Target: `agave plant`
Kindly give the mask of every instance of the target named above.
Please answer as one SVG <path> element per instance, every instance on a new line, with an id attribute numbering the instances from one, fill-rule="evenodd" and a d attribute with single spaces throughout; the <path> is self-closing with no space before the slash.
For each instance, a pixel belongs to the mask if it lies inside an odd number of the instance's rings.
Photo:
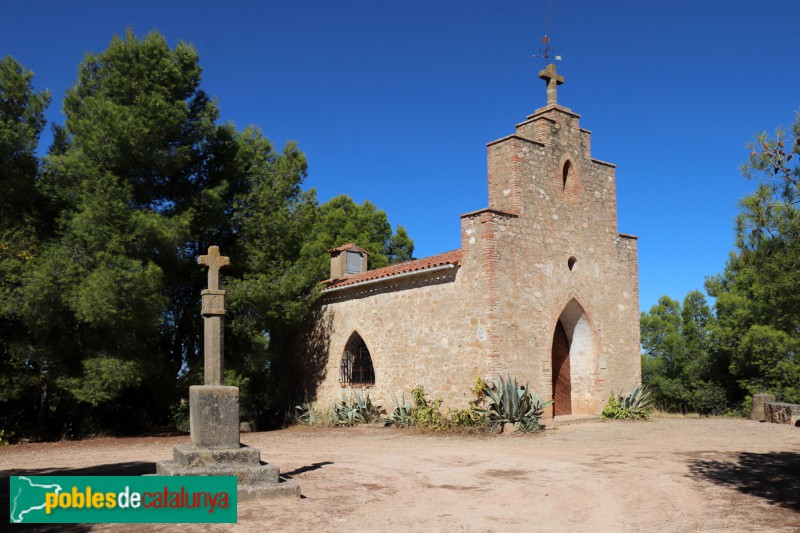
<path id="1" fill-rule="evenodd" d="M 601 418 L 608 419 L 647 419 L 650 414 L 652 403 L 650 397 L 650 393 L 645 386 L 641 385 L 634 388 L 627 394 L 623 393 L 616 395 L 612 392 L 608 403 L 601 413 Z"/>
<path id="2" fill-rule="evenodd" d="M 371 423 L 380 419 L 381 406 L 372 405 L 368 392 L 363 395 L 358 391 L 355 391 L 352 397 L 352 404 L 357 411 L 359 416 L 364 423 Z"/>
<path id="3" fill-rule="evenodd" d="M 486 409 L 477 409 L 475 411 L 486 415 L 489 423 L 495 426 L 499 424 L 510 423 L 519 424 L 519 428 L 525 431 L 535 431 L 539 429 L 539 420 L 544 410 L 552 401 L 544 402 L 538 394 L 530 394 L 527 385 L 519 385 L 515 377 L 508 374 L 506 381 L 501 376 L 499 384 L 493 384 L 484 390 L 488 400 Z"/>
<path id="4" fill-rule="evenodd" d="M 633 412 L 642 412 L 649 409 L 652 403 L 650 397 L 650 391 L 648 391 L 644 385 L 640 385 L 640 386 L 633 388 L 629 394 L 625 395 L 620 395 L 619 399 L 621 407 L 632 411 Z"/>
<path id="5" fill-rule="evenodd" d="M 373 405 L 369 397 L 369 393 L 362 395 L 358 390 L 351 394 L 349 399 L 342 392 L 342 398 L 340 402 L 334 404 L 331 411 L 331 416 L 332 420 L 336 425 L 343 426 L 353 426 L 359 423 L 369 423 L 379 419 L 380 413 L 380 406 Z"/>
<path id="6" fill-rule="evenodd" d="M 331 415 L 332 421 L 338 426 L 353 426 L 364 421 L 355 405 L 349 401 L 343 392 L 341 401 L 332 405 Z"/>
<path id="7" fill-rule="evenodd" d="M 318 416 L 314 406 L 313 402 L 307 402 L 303 404 L 294 407 L 297 412 L 295 417 L 298 423 L 306 425 L 315 425 L 318 421 Z"/>
<path id="8" fill-rule="evenodd" d="M 412 408 L 411 404 L 405 400 L 404 391 L 402 394 L 402 400 L 398 400 L 394 394 L 391 395 L 395 406 L 394 410 L 387 417 L 384 421 L 384 426 L 396 425 L 402 427 L 408 427 L 413 425 Z"/>

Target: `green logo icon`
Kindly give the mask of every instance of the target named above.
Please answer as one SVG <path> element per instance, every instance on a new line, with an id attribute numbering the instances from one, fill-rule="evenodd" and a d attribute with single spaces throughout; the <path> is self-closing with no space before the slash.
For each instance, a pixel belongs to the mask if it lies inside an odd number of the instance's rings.
<path id="1" fill-rule="evenodd" d="M 15 491 L 12 483 L 12 492 L 10 500 L 10 521 L 13 523 L 21 523 L 26 521 L 26 515 L 33 512 L 36 517 L 35 511 L 43 511 L 46 506 L 47 494 L 53 494 L 57 495 L 64 490 L 59 484 L 44 484 L 36 483 L 28 477 L 20 476 L 13 479 L 18 483 Z M 36 520 L 29 520 L 27 522 L 35 522 Z"/>

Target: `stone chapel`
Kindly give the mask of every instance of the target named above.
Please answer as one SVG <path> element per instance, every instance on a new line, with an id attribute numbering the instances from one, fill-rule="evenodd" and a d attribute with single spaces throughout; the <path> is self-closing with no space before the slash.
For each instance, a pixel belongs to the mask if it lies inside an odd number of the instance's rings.
<path id="1" fill-rule="evenodd" d="M 391 397 L 421 384 L 431 397 L 443 397 L 445 407 L 466 407 L 475 376 L 491 381 L 510 373 L 544 398 L 555 400 L 545 416 L 599 413 L 610 394 L 641 383 L 638 287 L 637 237 L 617 232 L 615 165 L 592 157 L 589 131 L 579 125 L 580 116 L 557 102 L 557 88 L 564 80 L 551 63 L 538 74 L 547 83 L 547 103 L 517 125 L 515 133 L 488 143 L 488 207 L 461 215 L 461 246 L 454 251 L 368 271 L 369 254 L 355 242 L 331 249 L 331 273 L 313 313 L 314 342 L 305 337 L 305 356 L 318 362 L 314 399 L 322 405 L 332 404 L 351 388 L 367 388 L 373 400 L 391 409 Z"/>

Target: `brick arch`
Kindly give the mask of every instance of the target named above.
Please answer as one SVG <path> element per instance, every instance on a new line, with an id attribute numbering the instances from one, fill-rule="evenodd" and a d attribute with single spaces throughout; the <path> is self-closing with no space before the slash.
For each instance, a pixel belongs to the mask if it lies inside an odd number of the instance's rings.
<path id="1" fill-rule="evenodd" d="M 561 158 L 558 168 L 556 179 L 559 192 L 563 194 L 568 203 L 575 204 L 579 202 L 583 191 L 582 174 L 579 167 L 576 162 L 577 160 L 569 153 L 564 153 Z"/>
<path id="2" fill-rule="evenodd" d="M 591 315 L 586 306 L 577 295 L 572 294 L 557 309 L 561 310 L 554 317 L 550 331 L 552 332 L 551 363 L 551 373 L 552 395 L 556 401 L 554 408 L 554 415 L 573 414 L 593 414 L 597 394 L 600 351 L 599 338 Z M 568 352 L 564 356 L 564 348 Z"/>
<path id="3" fill-rule="evenodd" d="M 376 379 L 372 354 L 358 329 L 354 329 L 349 336 L 343 348 L 339 366 L 340 374 L 339 380 L 342 386 L 363 387 L 370 387 L 375 385 Z"/>

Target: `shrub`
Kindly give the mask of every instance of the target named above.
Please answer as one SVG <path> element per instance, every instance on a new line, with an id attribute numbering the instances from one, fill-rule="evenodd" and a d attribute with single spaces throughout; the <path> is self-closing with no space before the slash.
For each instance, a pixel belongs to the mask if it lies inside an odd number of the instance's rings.
<path id="1" fill-rule="evenodd" d="M 412 396 L 414 403 L 414 407 L 412 411 L 412 419 L 417 427 L 434 430 L 444 430 L 449 426 L 447 418 L 441 411 L 441 406 L 443 399 L 439 398 L 432 400 L 428 400 L 422 385 L 419 385 L 412 390 Z"/>
<path id="2" fill-rule="evenodd" d="M 630 419 L 643 420 L 649 418 L 652 408 L 650 397 L 650 392 L 643 386 L 638 386 L 633 389 L 627 394 L 621 393 L 617 396 L 612 392 L 610 396 L 609 401 L 601 413 L 601 418 L 606 419 Z"/>
<path id="3" fill-rule="evenodd" d="M 539 421 L 545 407 L 553 402 L 545 402 L 536 394 L 529 393 L 526 386 L 520 386 L 513 377 L 509 376 L 507 382 L 500 378 L 500 384 L 487 385 L 482 378 L 476 377 L 472 388 L 473 398 L 468 408 L 451 410 L 445 415 L 441 408 L 443 402 L 442 398 L 429 399 L 421 384 L 412 390 L 413 405 L 405 400 L 404 393 L 400 401 L 393 395 L 394 409 L 383 422 L 385 426 L 396 425 L 402 427 L 416 426 L 420 429 L 438 431 L 456 431 L 464 429 L 491 428 L 506 422 L 517 423 L 519 431 L 528 432 L 536 431 L 541 428 Z M 347 405 L 343 398 L 341 406 Z"/>
<path id="4" fill-rule="evenodd" d="M 483 414 L 482 409 L 486 401 L 486 393 L 487 385 L 482 377 L 476 377 L 471 390 L 473 394 L 473 399 L 470 403 L 468 409 L 463 409 L 451 410 L 448 414 L 451 424 L 456 427 L 469 428 L 474 428 L 485 427 L 487 424 L 487 419 L 485 414 Z"/>
<path id="5" fill-rule="evenodd" d="M 488 404 L 486 409 L 476 409 L 477 412 L 485 415 L 489 424 L 494 427 L 500 424 L 509 423 L 516 423 L 520 431 L 532 432 L 540 429 L 539 420 L 545 408 L 553 402 L 551 401 L 544 402 L 538 394 L 530 394 L 527 385 L 521 386 L 513 376 L 508 375 L 506 380 L 500 379 L 500 383 L 487 386 L 485 390 Z"/>
<path id="6" fill-rule="evenodd" d="M 412 405 L 405 400 L 404 391 L 402 394 L 402 401 L 398 400 L 395 395 L 392 395 L 395 406 L 394 410 L 384 420 L 384 426 L 388 426 L 395 425 L 401 427 L 408 427 L 413 425 L 413 412 Z"/>
<path id="7" fill-rule="evenodd" d="M 385 426 L 395 425 L 401 427 L 408 427 L 415 425 L 423 429 L 438 431 L 468 428 L 478 428 L 486 426 L 486 416 L 477 411 L 478 407 L 485 401 L 485 393 L 486 383 L 480 378 L 476 378 L 472 391 L 474 398 L 467 409 L 449 410 L 446 415 L 441 411 L 442 399 L 429 400 L 421 384 L 412 390 L 413 405 L 405 400 L 404 392 L 400 401 L 393 394 L 394 410 L 384 421 Z"/>
<path id="8" fill-rule="evenodd" d="M 316 425 L 320 423 L 322 418 L 317 411 L 313 402 L 308 402 L 295 406 L 295 419 L 297 423 L 305 425 Z"/>
<path id="9" fill-rule="evenodd" d="M 176 430 L 182 433 L 188 433 L 190 430 L 189 413 L 189 402 L 185 399 L 181 399 L 178 403 L 171 406 L 171 414 L 170 418 Z"/>
<path id="10" fill-rule="evenodd" d="M 334 424 L 338 426 L 353 426 L 363 421 L 355 408 L 352 404 L 348 403 L 347 399 L 343 396 L 341 402 L 334 404 L 331 411 L 331 418 Z"/>
<path id="11" fill-rule="evenodd" d="M 477 428 L 486 426 L 486 418 L 483 414 L 472 409 L 457 409 L 448 411 L 449 423 L 456 428 Z"/>
<path id="12" fill-rule="evenodd" d="M 358 390 L 351 393 L 349 400 L 343 393 L 341 401 L 333 405 L 331 413 L 331 417 L 334 424 L 341 426 L 353 426 L 359 423 L 370 423 L 380 419 L 381 410 L 380 406 L 373 405 L 369 397 L 369 393 L 362 395 Z"/>

